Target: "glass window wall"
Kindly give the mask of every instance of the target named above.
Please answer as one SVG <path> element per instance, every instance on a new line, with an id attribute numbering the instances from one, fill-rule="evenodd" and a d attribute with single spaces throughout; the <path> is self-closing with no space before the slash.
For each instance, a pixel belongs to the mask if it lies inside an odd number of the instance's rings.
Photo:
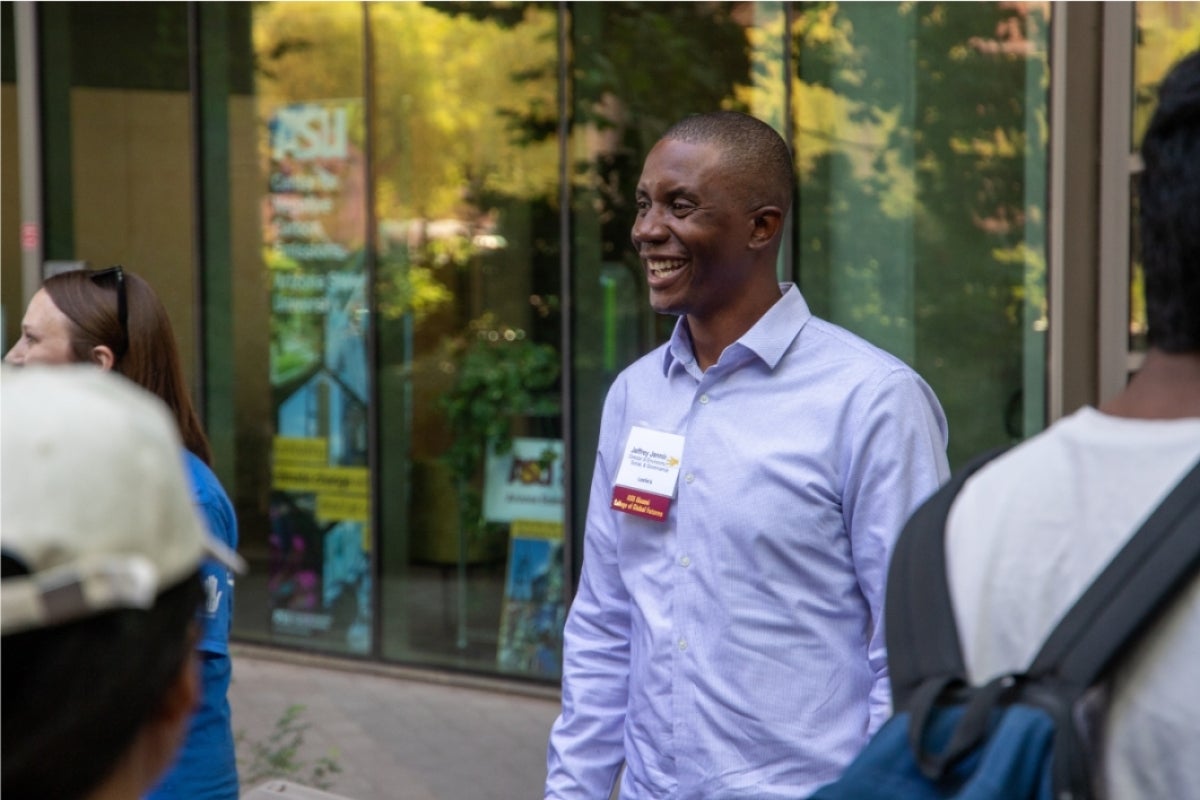
<path id="1" fill-rule="evenodd" d="M 375 282 L 378 334 L 381 603 L 381 649 L 385 658 L 526 676 L 557 677 L 564 602 L 562 587 L 564 449 L 560 418 L 561 312 L 559 216 L 558 15 L 554 3 L 371 3 L 374 193 L 379 263 Z"/>
<path id="2" fill-rule="evenodd" d="M 364 87 L 364 7 L 354 3 L 263 3 L 223 20 L 228 37 L 249 42 L 253 56 L 230 65 L 228 110 L 230 174 L 239 163 L 249 180 L 229 179 L 230 206 L 243 210 L 233 226 L 234 331 L 239 455 L 250 460 L 239 469 L 238 502 L 243 515 L 242 549 L 251 561 L 252 573 L 240 581 L 235 632 L 247 638 L 353 654 L 370 654 L 374 628 L 373 559 L 375 540 L 371 522 L 371 386 L 369 357 L 371 255 L 368 250 L 368 143 Z M 248 25 L 248 37 L 236 29 Z"/>
<path id="3" fill-rule="evenodd" d="M 236 355 L 239 480 L 247 527 L 243 549 L 255 568 L 241 583 L 236 630 L 243 638 L 455 668 L 546 677 L 557 676 L 562 618 L 563 446 L 560 416 L 561 370 L 558 95 L 558 8 L 553 4 L 263 3 L 228 27 L 248 29 L 253 74 L 229 98 L 231 168 L 252 152 L 253 179 L 230 182 L 231 206 L 250 210 L 253 224 L 235 221 L 234 284 L 254 299 L 234 295 Z"/>
<path id="4" fill-rule="evenodd" d="M 574 101 L 572 266 L 576 284 L 573 362 L 575 393 L 576 497 L 583 499 L 604 391 L 619 368 L 666 337 L 674 320 L 655 317 L 646 306 L 639 267 L 629 244 L 632 190 L 646 152 L 666 126 L 686 113 L 721 108 L 744 110 L 770 121 L 793 140 L 798 172 L 791 258 L 785 251 L 780 277 L 798 282 L 814 312 L 854 331 L 912 363 L 934 386 L 950 418 L 952 463 L 993 445 L 1026 437 L 1045 425 L 1045 235 L 1049 9 L 1043 4 L 868 3 L 584 4 L 573 6 Z M 575 506 L 575 529 L 581 530 L 585 509 Z"/>
<path id="5" fill-rule="evenodd" d="M 796 199 L 778 276 L 798 283 L 814 311 L 900 355 L 931 381 L 949 415 L 952 462 L 1045 426 L 1045 234 L 1049 5 L 1032 3 L 261 3 L 39 4 L 44 53 L 48 258 L 123 262 L 151 278 L 169 304 L 193 374 L 202 374 L 219 471 L 236 504 L 250 575 L 239 581 L 234 633 L 241 640 L 554 682 L 559 670 L 561 626 L 581 543 L 601 405 L 614 375 L 668 336 L 675 319 L 652 314 L 630 240 L 633 191 L 646 153 L 669 124 L 689 113 L 720 108 L 748 111 L 770 122 L 795 146 Z M 8 307 L 10 224 L 5 202 L 5 303 Z M 6 60 L 3 102 L 12 102 Z M 143 45 L 112 51 L 112 40 Z"/>
<path id="6" fill-rule="evenodd" d="M 666 337 L 674 321 L 651 313 L 629 239 L 632 193 L 644 156 L 670 122 L 694 111 L 731 107 L 761 116 L 792 140 L 797 156 L 797 200 L 779 277 L 798 282 L 815 311 L 907 359 L 932 382 L 950 416 L 952 461 L 1044 426 L 1046 58 L 1047 7 L 1035 4 L 747 3 L 642 4 L 257 4 L 249 21 L 256 66 L 246 124 L 256 142 L 261 264 L 245 259 L 271 299 L 234 322 L 253 338 L 270 319 L 270 352 L 255 357 L 256 369 L 270 364 L 272 406 L 248 417 L 271 453 L 247 496 L 267 497 L 258 586 L 240 606 L 240 633 L 250 637 L 426 664 L 552 679 L 557 675 L 566 536 L 579 543 L 603 395 L 618 371 Z M 334 372 L 304 402 L 300 434 L 280 433 L 291 384 L 332 368 L 331 336 L 352 342 L 354 377 Z M 570 378 L 570 470 L 565 470 L 561 366 Z M 563 315 L 563 255 L 570 269 L 570 315 Z M 570 525 L 563 525 L 566 494 L 575 499 Z M 568 114 L 570 138 L 560 142 L 561 113 Z M 558 203 L 569 196 L 566 224 Z M 329 572 L 349 566 L 353 579 Z"/>
<path id="7" fill-rule="evenodd" d="M 799 190 L 796 256 L 799 283 L 814 312 L 848 328 L 909 362 L 933 387 L 948 414 L 952 467 L 976 452 L 1038 432 L 1045 425 L 1045 333 L 1047 326 L 1045 251 L 1049 8 L 1038 3 L 869 3 L 797 4 L 791 30 L 797 61 L 792 93 Z"/>

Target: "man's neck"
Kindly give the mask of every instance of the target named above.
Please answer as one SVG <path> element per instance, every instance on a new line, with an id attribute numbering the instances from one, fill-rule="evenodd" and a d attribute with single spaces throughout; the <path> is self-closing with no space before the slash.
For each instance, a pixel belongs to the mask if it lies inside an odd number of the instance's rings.
<path id="1" fill-rule="evenodd" d="M 694 354 L 701 369 L 706 370 L 717 362 L 724 350 L 751 329 L 779 300 L 782 295 L 779 286 L 772 276 L 769 283 L 762 283 L 753 291 L 747 293 L 741 302 L 734 306 L 710 315 L 699 317 L 689 314 L 687 318 L 687 327 Z"/>
<path id="2" fill-rule="evenodd" d="M 1143 365 L 1122 391 L 1098 408 L 1101 412 L 1115 416 L 1138 419 L 1177 419 L 1200 416 L 1200 352 L 1175 354 L 1152 348 L 1147 354 Z"/>

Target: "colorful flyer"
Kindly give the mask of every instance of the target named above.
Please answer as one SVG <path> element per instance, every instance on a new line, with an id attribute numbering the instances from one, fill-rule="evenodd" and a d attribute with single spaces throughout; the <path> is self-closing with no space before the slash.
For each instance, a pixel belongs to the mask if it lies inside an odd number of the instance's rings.
<path id="1" fill-rule="evenodd" d="M 516 520 L 538 520 L 562 524 L 564 511 L 563 454 L 563 441 L 558 439 L 515 437 L 508 453 L 497 454 L 494 447 L 488 447 L 486 463 L 483 504 L 484 516 L 490 522 L 512 522 Z"/>
<path id="2" fill-rule="evenodd" d="M 537 520 L 515 520 L 511 523 L 509 553 L 497 656 L 497 663 L 502 671 L 556 677 L 561 676 L 562 634 L 566 611 L 562 588 L 563 566 L 562 523 Z"/>

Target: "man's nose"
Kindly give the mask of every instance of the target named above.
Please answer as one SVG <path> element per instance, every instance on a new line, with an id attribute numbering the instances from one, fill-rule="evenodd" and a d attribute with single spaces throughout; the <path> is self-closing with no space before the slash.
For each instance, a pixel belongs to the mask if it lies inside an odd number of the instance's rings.
<path id="1" fill-rule="evenodd" d="M 642 242 L 660 241 L 667 235 L 665 227 L 662 223 L 662 214 L 652 206 L 637 217 L 634 222 L 631 232 L 631 236 L 635 245 Z"/>

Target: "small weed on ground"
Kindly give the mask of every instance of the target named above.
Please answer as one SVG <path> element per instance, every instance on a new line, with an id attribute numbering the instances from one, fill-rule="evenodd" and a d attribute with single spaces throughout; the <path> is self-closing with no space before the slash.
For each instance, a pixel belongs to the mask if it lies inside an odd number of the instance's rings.
<path id="1" fill-rule="evenodd" d="M 238 731 L 236 737 L 240 782 L 245 787 L 252 787 L 272 778 L 285 779 L 317 789 L 330 789 L 333 777 L 343 771 L 337 760 L 338 753 L 334 749 L 311 761 L 298 757 L 311 723 L 301 718 L 307 707 L 294 703 L 288 707 L 275 722 L 271 733 L 263 740 L 249 740 L 244 730 Z"/>

